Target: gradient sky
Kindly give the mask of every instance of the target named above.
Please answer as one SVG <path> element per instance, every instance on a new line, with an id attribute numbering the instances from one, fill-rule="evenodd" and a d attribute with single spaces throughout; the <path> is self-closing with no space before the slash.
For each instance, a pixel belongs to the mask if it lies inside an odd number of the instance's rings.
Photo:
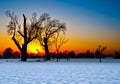
<path id="1" fill-rule="evenodd" d="M 107 47 L 106 53 L 109 54 L 113 54 L 115 50 L 119 50 L 120 52 L 120 0 L 0 0 L 0 45 L 0 52 L 2 52 L 5 48 L 10 47 L 15 48 L 13 49 L 17 50 L 17 48 L 14 44 L 9 36 L 7 35 L 6 30 L 7 29 L 6 25 L 8 24 L 9 20 L 9 18 L 5 16 L 5 12 L 8 10 L 13 11 L 21 18 L 23 13 L 28 17 L 34 12 L 36 12 L 38 15 L 44 13 L 44 12 L 48 12 L 52 18 L 58 19 L 61 21 L 66 23 L 67 27 L 66 37 L 69 38 L 69 42 L 63 46 L 64 50 L 74 50 L 77 52 L 84 52 L 89 49 L 90 51 L 94 52 L 98 45 L 108 46 Z"/>

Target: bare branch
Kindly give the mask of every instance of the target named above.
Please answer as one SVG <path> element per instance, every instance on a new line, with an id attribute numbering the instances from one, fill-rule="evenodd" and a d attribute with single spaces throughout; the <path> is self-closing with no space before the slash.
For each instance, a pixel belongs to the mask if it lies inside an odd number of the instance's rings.
<path id="1" fill-rule="evenodd" d="M 22 51 L 22 47 L 21 49 L 20 45 L 15 38 L 16 37 L 12 37 L 13 40 L 16 45 L 20 51 Z"/>
<path id="2" fill-rule="evenodd" d="M 24 39 L 24 35 L 19 31 L 18 32 Z"/>
<path id="3" fill-rule="evenodd" d="M 64 35 L 60 35 L 60 32 L 58 32 L 54 37 L 54 41 L 55 47 L 57 54 L 59 53 L 60 49 L 64 44 L 68 42 L 68 39 L 65 38 L 65 33 Z"/>

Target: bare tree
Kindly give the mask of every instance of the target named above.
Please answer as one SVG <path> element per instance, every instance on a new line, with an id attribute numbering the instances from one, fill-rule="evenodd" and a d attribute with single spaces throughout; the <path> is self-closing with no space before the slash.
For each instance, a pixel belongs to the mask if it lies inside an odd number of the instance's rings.
<path id="1" fill-rule="evenodd" d="M 100 62 L 103 62 L 101 60 L 103 53 L 105 50 L 106 49 L 108 48 L 106 46 L 102 47 L 103 46 L 99 45 L 97 50 L 95 51 L 95 55 L 98 57 Z"/>
<path id="2" fill-rule="evenodd" d="M 7 11 L 6 13 L 6 17 L 7 15 L 10 19 L 10 21 L 8 25 L 7 24 L 8 30 L 8 34 L 12 36 L 12 40 L 13 40 L 15 44 L 18 48 L 21 53 L 21 61 L 27 61 L 27 45 L 37 37 L 37 33 L 38 29 L 39 29 L 41 28 L 37 28 L 41 25 L 41 20 L 42 22 L 41 18 L 37 19 L 36 17 L 37 17 L 36 13 L 33 13 L 32 16 L 31 20 L 28 22 L 26 22 L 27 20 L 26 16 L 23 14 L 23 26 L 21 26 L 20 21 L 19 23 L 17 15 L 14 14 L 14 12 Z"/>
<path id="3" fill-rule="evenodd" d="M 56 55 L 57 59 L 57 63 L 58 62 L 60 58 L 59 55 L 60 49 L 64 44 L 68 42 L 68 39 L 65 38 L 65 34 L 64 34 L 60 32 L 56 33 L 56 35 L 54 37 L 54 41 L 56 52 L 57 57 Z M 60 35 L 61 34 L 63 35 Z"/>
<path id="4" fill-rule="evenodd" d="M 44 20 L 42 23 L 41 28 L 43 28 L 39 30 L 38 41 L 39 39 L 40 44 L 44 47 L 46 56 L 46 60 L 50 60 L 49 50 L 49 46 L 51 42 L 52 43 L 53 38 L 56 34 L 57 33 L 62 31 L 65 32 L 66 28 L 65 23 L 62 23 L 58 20 L 54 19 L 52 20 L 48 13 L 44 13 L 44 15 L 43 13 L 41 17 L 45 19 Z"/>

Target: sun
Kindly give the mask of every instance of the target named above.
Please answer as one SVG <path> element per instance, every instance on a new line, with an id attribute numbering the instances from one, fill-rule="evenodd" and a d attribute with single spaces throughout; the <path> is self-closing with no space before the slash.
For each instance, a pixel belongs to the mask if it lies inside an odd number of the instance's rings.
<path id="1" fill-rule="evenodd" d="M 39 53 L 38 49 L 35 49 L 37 50 L 33 53 L 38 54 Z"/>
<path id="2" fill-rule="evenodd" d="M 40 53 L 44 53 L 44 51 L 40 45 L 35 43 L 30 43 L 32 44 L 28 45 L 28 52 L 31 53 L 37 54 Z"/>

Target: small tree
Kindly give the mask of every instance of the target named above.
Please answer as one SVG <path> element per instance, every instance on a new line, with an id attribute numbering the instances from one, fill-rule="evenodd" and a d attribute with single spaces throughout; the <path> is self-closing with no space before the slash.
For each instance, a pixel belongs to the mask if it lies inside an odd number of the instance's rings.
<path id="1" fill-rule="evenodd" d="M 41 45 L 44 47 L 46 56 L 46 60 L 50 60 L 49 49 L 50 42 L 51 44 L 53 39 L 53 38 L 56 34 L 57 33 L 61 32 L 62 30 L 64 32 L 66 29 L 65 23 L 62 23 L 58 20 L 54 19 L 52 20 L 48 13 L 45 13 L 41 15 L 41 18 L 45 19 L 44 20 L 42 23 L 40 30 L 37 32 L 39 32 L 38 39 Z"/>
<path id="2" fill-rule="evenodd" d="M 6 58 L 8 58 L 12 57 L 13 53 L 13 52 L 12 48 L 8 47 L 10 48 L 6 48 L 3 52 L 3 56 Z"/>
<path id="3" fill-rule="evenodd" d="M 56 35 L 54 37 L 54 41 L 56 52 L 56 56 L 57 54 L 56 59 L 57 57 L 57 63 L 59 59 L 60 59 L 59 54 L 60 49 L 64 44 L 68 42 L 68 39 L 65 38 L 65 34 L 62 33 L 63 35 L 59 35 L 61 34 L 61 32 L 60 32 L 56 33 Z"/>
<path id="4" fill-rule="evenodd" d="M 118 59 L 120 58 L 120 52 L 119 51 L 115 51 L 115 58 Z"/>
<path id="5" fill-rule="evenodd" d="M 95 52 L 96 57 L 98 57 L 100 62 L 103 62 L 101 60 L 103 53 L 107 47 L 105 47 L 107 46 L 103 47 L 100 45 L 99 45 L 97 50 Z"/>

